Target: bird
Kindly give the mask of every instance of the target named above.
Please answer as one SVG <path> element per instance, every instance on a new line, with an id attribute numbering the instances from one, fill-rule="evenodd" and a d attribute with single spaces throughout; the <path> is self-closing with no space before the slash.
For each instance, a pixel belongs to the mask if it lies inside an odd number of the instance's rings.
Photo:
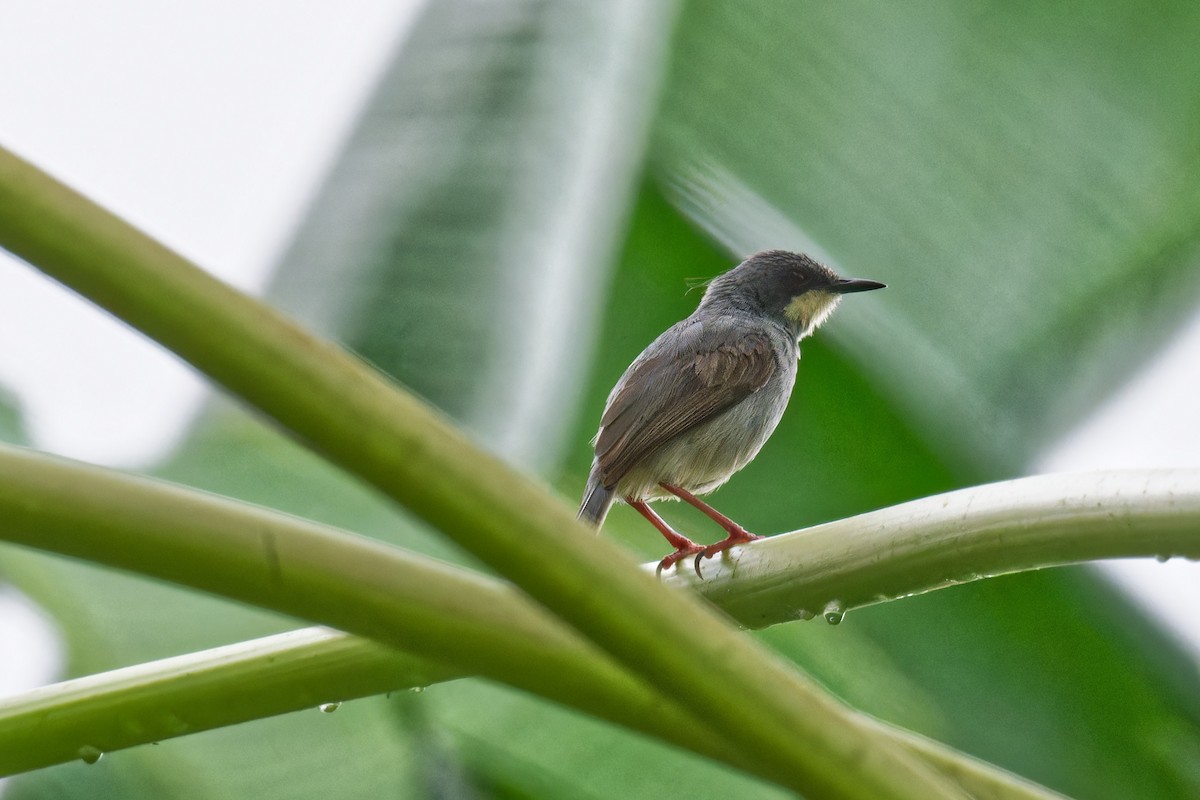
<path id="1" fill-rule="evenodd" d="M 696 311 L 658 336 L 625 370 L 607 398 L 597 434 L 592 441 L 594 455 L 577 518 L 600 528 L 615 501 L 624 501 L 648 520 L 675 549 L 658 563 L 658 573 L 694 554 L 694 569 L 701 578 L 701 558 L 711 558 L 735 545 L 761 539 L 699 498 L 722 485 L 756 456 L 778 425 L 793 390 L 800 354 L 799 343 L 826 321 L 845 294 L 885 288 L 885 284 L 873 280 L 844 278 L 804 253 L 766 249 L 709 281 Z M 676 531 L 647 504 L 659 500 L 681 500 L 694 506 L 724 529 L 728 537 L 712 545 L 700 545 Z"/>

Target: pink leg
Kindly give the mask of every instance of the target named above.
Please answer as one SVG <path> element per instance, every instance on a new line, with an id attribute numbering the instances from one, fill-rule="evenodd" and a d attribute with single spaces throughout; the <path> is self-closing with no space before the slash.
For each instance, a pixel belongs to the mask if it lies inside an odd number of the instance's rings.
<path id="1" fill-rule="evenodd" d="M 676 550 L 664 557 L 658 565 L 657 572 L 668 569 L 681 559 L 687 556 L 704 552 L 705 548 L 678 533 L 643 501 L 627 497 L 626 502 L 646 518 L 667 540 Z"/>
<path id="2" fill-rule="evenodd" d="M 734 545 L 756 540 L 764 537 L 747 532 L 742 526 L 701 500 L 692 493 L 677 486 L 661 483 L 660 486 L 695 507 L 727 531 L 728 535 L 726 539 L 705 548 L 696 558 L 696 570 L 699 574 L 699 564 L 700 558 L 710 558 Z"/>

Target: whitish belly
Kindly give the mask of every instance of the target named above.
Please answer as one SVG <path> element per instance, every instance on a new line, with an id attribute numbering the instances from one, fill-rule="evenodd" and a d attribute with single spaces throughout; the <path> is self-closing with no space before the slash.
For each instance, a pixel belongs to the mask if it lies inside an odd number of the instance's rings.
<path id="1" fill-rule="evenodd" d="M 660 488 L 660 482 L 682 487 L 695 494 L 703 494 L 713 491 L 754 458 L 776 427 L 786 406 L 787 395 L 772 391 L 767 387 L 716 418 L 670 441 L 656 453 L 636 466 L 618 483 L 617 490 L 621 497 L 631 496 L 637 499 L 675 499 L 673 495 Z"/>

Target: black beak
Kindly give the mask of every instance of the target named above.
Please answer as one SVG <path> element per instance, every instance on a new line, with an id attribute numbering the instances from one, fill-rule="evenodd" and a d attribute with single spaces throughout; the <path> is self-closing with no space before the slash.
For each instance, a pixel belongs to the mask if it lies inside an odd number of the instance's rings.
<path id="1" fill-rule="evenodd" d="M 870 280 L 862 279 L 838 279 L 831 288 L 832 292 L 839 294 L 853 293 L 873 290 L 885 288 L 886 284 Z"/>

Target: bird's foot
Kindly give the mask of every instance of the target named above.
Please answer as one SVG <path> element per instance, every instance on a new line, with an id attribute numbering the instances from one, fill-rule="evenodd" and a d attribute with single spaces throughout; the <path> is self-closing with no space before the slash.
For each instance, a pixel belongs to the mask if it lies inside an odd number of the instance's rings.
<path id="1" fill-rule="evenodd" d="M 685 537 L 678 536 L 678 540 L 672 540 L 671 543 L 675 545 L 677 549 L 672 553 L 664 557 L 660 562 L 655 573 L 661 575 L 662 571 L 667 570 L 674 566 L 677 562 L 689 556 L 697 554 L 702 554 L 706 550 L 705 546 L 693 542 Z"/>
<path id="2" fill-rule="evenodd" d="M 726 551 L 733 546 L 765 538 L 765 537 L 749 533 L 740 527 L 729 535 L 726 539 L 703 548 L 697 554 L 694 563 L 694 568 L 697 574 L 702 578 L 700 566 L 703 558 L 711 558 L 719 553 Z"/>

